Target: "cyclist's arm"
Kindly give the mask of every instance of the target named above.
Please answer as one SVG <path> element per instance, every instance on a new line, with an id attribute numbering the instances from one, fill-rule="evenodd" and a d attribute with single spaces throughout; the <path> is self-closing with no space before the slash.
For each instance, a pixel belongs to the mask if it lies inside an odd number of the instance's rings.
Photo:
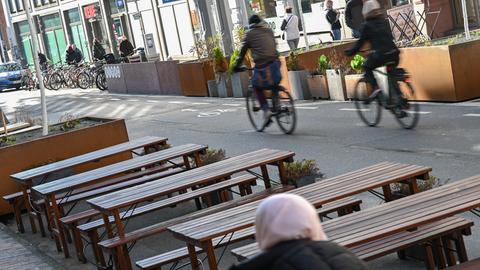
<path id="1" fill-rule="evenodd" d="M 235 63 L 236 63 L 235 68 L 236 68 L 240 67 L 243 63 L 243 60 L 247 52 L 250 47 L 248 41 L 248 32 L 247 34 L 242 42 L 241 48 L 238 56 Z"/>

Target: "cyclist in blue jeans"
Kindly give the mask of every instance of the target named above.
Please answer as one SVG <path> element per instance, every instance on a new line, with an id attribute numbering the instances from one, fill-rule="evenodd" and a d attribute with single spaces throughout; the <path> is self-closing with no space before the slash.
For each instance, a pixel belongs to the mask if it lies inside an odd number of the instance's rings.
<path id="1" fill-rule="evenodd" d="M 276 48 L 276 44 L 273 31 L 266 22 L 257 15 L 252 15 L 249 19 L 249 28 L 243 41 L 240 52 L 236 60 L 234 71 L 240 71 L 243 63 L 243 60 L 248 50 L 250 50 L 253 59 L 255 63 L 252 79 L 252 84 L 257 98 L 264 113 L 264 125 L 268 125 L 271 116 L 271 112 L 263 91 L 269 89 L 273 90 L 279 85 L 282 78 L 280 68 L 279 54 Z"/>

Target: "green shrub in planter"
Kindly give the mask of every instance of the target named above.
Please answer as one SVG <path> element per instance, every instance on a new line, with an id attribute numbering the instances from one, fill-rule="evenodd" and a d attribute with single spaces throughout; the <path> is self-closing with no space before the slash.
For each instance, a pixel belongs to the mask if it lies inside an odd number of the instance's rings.
<path id="1" fill-rule="evenodd" d="M 300 66 L 300 65 L 298 57 L 298 54 L 293 51 L 291 51 L 288 56 L 287 63 L 286 62 L 288 71 L 299 71 L 304 69 Z"/>
<path id="2" fill-rule="evenodd" d="M 365 58 L 362 56 L 357 54 L 351 61 L 350 64 L 351 68 L 358 74 L 360 74 L 362 73 L 363 65 L 365 61 Z"/>
<path id="3" fill-rule="evenodd" d="M 296 161 L 291 163 L 287 163 L 285 167 L 286 174 L 286 178 L 288 183 L 293 184 L 297 186 L 303 186 L 314 183 L 318 179 L 324 178 L 324 174 L 320 172 L 320 169 L 318 168 L 315 160 L 305 160 L 300 161 Z"/>
<path id="4" fill-rule="evenodd" d="M 206 153 L 202 155 L 200 155 L 200 157 L 202 161 L 202 165 L 206 165 L 210 164 L 226 159 L 226 151 L 223 149 L 215 149 L 207 148 Z"/>

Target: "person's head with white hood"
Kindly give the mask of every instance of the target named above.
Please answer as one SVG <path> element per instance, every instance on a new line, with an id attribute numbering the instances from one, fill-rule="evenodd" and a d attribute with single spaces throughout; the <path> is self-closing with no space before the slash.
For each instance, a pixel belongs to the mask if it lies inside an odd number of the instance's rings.
<path id="1" fill-rule="evenodd" d="M 255 235 L 258 246 L 262 252 L 258 255 L 231 267 L 231 270 L 239 269 L 244 270 L 254 269 L 299 270 L 316 269 L 359 270 L 368 269 L 363 262 L 346 249 L 328 240 L 315 209 L 309 202 L 302 197 L 292 194 L 278 194 L 265 199 L 259 206 L 256 213 L 255 224 L 256 233 Z"/>

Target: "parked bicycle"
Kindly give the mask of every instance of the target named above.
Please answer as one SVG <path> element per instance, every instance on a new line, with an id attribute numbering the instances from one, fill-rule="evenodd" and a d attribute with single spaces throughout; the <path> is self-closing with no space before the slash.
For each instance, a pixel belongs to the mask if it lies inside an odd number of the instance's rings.
<path id="1" fill-rule="evenodd" d="M 390 111 L 402 127 L 406 129 L 412 129 L 418 124 L 419 118 L 419 103 L 410 102 L 416 100 L 415 92 L 410 82 L 408 73 L 403 68 L 398 68 L 392 64 L 387 64 L 387 73 L 375 70 L 375 73 L 387 76 L 388 86 L 388 93 L 380 92 L 372 97 L 367 89 L 371 89 L 370 85 L 363 79 L 358 82 L 355 89 L 355 96 L 354 103 L 358 113 L 363 122 L 372 127 L 376 126 L 380 121 L 382 113 L 382 107 Z"/>
<path id="2" fill-rule="evenodd" d="M 275 119 L 282 132 L 286 134 L 292 134 L 296 127 L 296 112 L 293 98 L 290 94 L 283 86 L 279 85 L 271 89 L 264 89 L 265 94 L 271 113 L 269 121 L 265 122 L 263 112 L 254 91 L 253 87 L 250 84 L 247 91 L 246 100 L 247 112 L 251 123 L 256 131 L 261 132 Z M 243 66 L 242 71 L 253 70 L 244 67 Z"/>

